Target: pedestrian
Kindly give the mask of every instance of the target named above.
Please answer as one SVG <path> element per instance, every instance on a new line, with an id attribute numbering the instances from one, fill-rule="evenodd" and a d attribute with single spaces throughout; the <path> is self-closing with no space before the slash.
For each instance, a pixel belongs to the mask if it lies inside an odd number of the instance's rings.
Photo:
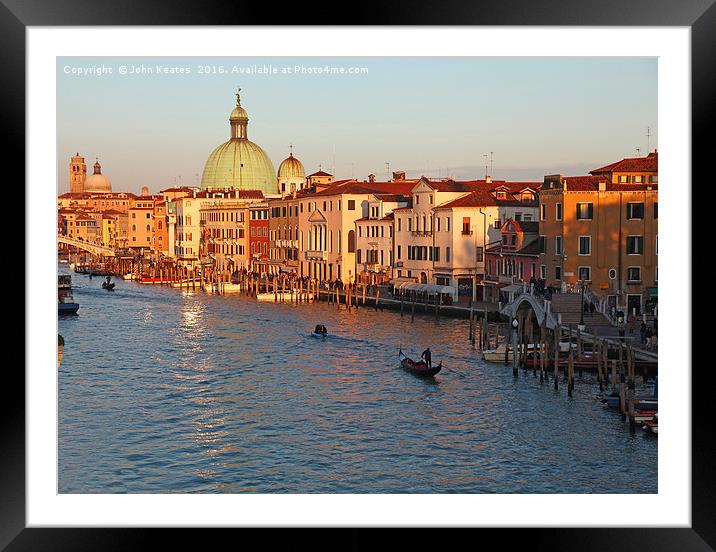
<path id="1" fill-rule="evenodd" d="M 640 327 L 640 342 L 641 344 L 645 344 L 646 340 L 646 336 L 647 326 L 646 324 L 643 320 Z"/>
<path id="2" fill-rule="evenodd" d="M 645 334 L 646 340 L 646 348 L 650 350 L 652 346 L 652 342 L 653 332 L 651 328 L 647 326 Z"/>
<path id="3" fill-rule="evenodd" d="M 549 313 L 550 311 L 551 302 L 552 296 L 551 288 L 547 287 L 544 291 L 543 298 L 544 296 L 545 308 L 546 312 Z"/>
<path id="4" fill-rule="evenodd" d="M 634 315 L 630 313 L 628 321 L 629 334 L 633 334 L 635 329 L 636 323 L 636 319 Z"/>
<path id="5" fill-rule="evenodd" d="M 429 347 L 421 354 L 421 358 L 423 358 L 424 359 L 428 369 L 432 368 L 431 367 L 431 352 Z"/>

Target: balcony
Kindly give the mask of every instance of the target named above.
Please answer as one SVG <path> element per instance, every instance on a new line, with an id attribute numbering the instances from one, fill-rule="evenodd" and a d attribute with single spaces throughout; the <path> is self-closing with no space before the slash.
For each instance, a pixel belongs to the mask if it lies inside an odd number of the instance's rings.
<path id="1" fill-rule="evenodd" d="M 433 232 L 428 230 L 419 230 L 417 231 L 411 231 L 411 235 L 414 236 L 423 236 L 427 237 L 432 236 Z"/>
<path id="2" fill-rule="evenodd" d="M 327 260 L 327 252 L 325 251 L 306 251 L 305 254 L 305 259 L 308 260 L 320 260 L 324 261 Z"/>

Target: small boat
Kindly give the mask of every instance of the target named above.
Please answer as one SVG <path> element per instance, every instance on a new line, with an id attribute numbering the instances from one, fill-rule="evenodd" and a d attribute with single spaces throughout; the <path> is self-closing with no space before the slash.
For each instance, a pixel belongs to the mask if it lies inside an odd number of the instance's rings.
<path id="1" fill-rule="evenodd" d="M 102 288 L 108 290 L 113 290 L 115 286 L 115 282 L 108 282 L 106 281 L 102 283 Z"/>
<path id="2" fill-rule="evenodd" d="M 634 398 L 634 406 L 635 410 L 648 411 L 658 411 L 658 400 L 650 398 Z M 613 393 L 600 400 L 609 408 L 619 408 L 619 403 L 620 401 L 618 393 Z M 625 394 L 625 404 L 629 404 Z"/>
<path id="3" fill-rule="evenodd" d="M 658 436 L 658 419 L 654 418 L 654 419 L 643 422 L 642 429 L 647 432 Z"/>
<path id="4" fill-rule="evenodd" d="M 654 410 L 636 410 L 633 417 L 635 422 L 638 423 L 650 422 L 654 420 L 656 415 L 658 411 Z"/>
<path id="5" fill-rule="evenodd" d="M 74 301 L 71 289 L 71 275 L 58 275 L 58 314 L 76 314 L 79 308 L 79 304 Z"/>
<path id="6" fill-rule="evenodd" d="M 310 334 L 314 337 L 319 338 L 325 338 L 327 337 L 327 333 L 320 332 L 316 332 L 315 330 Z"/>
<path id="7" fill-rule="evenodd" d="M 399 358 L 401 358 L 401 365 L 402 367 L 415 375 L 422 377 L 432 377 L 441 371 L 442 366 L 442 362 L 435 366 L 428 368 L 426 363 L 423 360 L 416 362 L 408 357 L 400 350 L 399 353 Z"/>
<path id="8" fill-rule="evenodd" d="M 314 337 L 321 338 L 326 338 L 328 333 L 324 325 L 317 325 L 312 332 L 312 336 Z"/>

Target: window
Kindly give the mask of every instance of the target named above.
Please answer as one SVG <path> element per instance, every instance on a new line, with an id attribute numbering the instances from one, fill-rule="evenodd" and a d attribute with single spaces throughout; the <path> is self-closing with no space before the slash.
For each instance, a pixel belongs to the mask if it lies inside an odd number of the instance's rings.
<path id="1" fill-rule="evenodd" d="M 577 203 L 576 208 L 577 206 L 577 217 L 576 215 L 577 220 L 592 220 L 593 216 L 593 203 Z"/>
<path id="2" fill-rule="evenodd" d="M 641 280 L 641 268 L 639 267 L 628 267 L 627 277 L 629 282 L 640 282 Z"/>
<path id="3" fill-rule="evenodd" d="M 540 278 L 544 280 L 546 277 L 547 272 L 546 269 L 546 265 L 540 265 Z"/>
<path id="4" fill-rule="evenodd" d="M 643 236 L 627 236 L 626 247 L 628 255 L 639 255 L 643 254 Z"/>
<path id="5" fill-rule="evenodd" d="M 398 232 L 401 232 L 401 220 L 403 219 L 398 218 L 397 221 L 398 228 Z"/>
<path id="6" fill-rule="evenodd" d="M 542 235 L 540 235 L 538 239 L 539 241 L 539 250 L 540 254 L 546 254 L 546 237 Z"/>
<path id="7" fill-rule="evenodd" d="M 351 229 L 348 233 L 348 253 L 354 253 L 355 251 L 355 232 Z"/>
<path id="8" fill-rule="evenodd" d="M 359 265 L 361 262 L 361 251 L 359 248 L 356 252 L 356 261 Z"/>
<path id="9" fill-rule="evenodd" d="M 476 262 L 482 262 L 483 260 L 483 248 L 482 246 L 478 246 L 477 248 L 476 246 Z"/>
<path id="10" fill-rule="evenodd" d="M 619 183 L 628 183 L 629 181 L 629 177 L 626 175 L 620 175 L 618 179 Z"/>
<path id="11" fill-rule="evenodd" d="M 562 253 L 562 236 L 556 236 L 555 239 L 555 254 L 557 255 L 561 255 Z"/>
<path id="12" fill-rule="evenodd" d="M 557 280 L 561 280 L 562 278 L 561 271 L 562 273 L 562 271 L 560 266 L 556 266 L 555 269 L 555 279 Z"/>
<path id="13" fill-rule="evenodd" d="M 450 230 L 450 217 L 446 218 L 446 231 L 449 232 Z"/>
<path id="14" fill-rule="evenodd" d="M 562 203 L 557 203 L 556 206 L 556 219 L 557 221 L 561 221 L 562 219 Z"/>
<path id="15" fill-rule="evenodd" d="M 591 255 L 591 236 L 579 236 L 579 255 Z"/>
<path id="16" fill-rule="evenodd" d="M 642 202 L 636 203 L 628 202 L 627 205 L 626 216 L 627 214 L 627 219 L 644 219 L 644 203 Z"/>
<path id="17" fill-rule="evenodd" d="M 446 253 L 445 258 L 446 256 L 446 262 L 450 262 L 451 247 L 446 247 Z"/>
<path id="18" fill-rule="evenodd" d="M 462 228 L 462 234 L 464 235 L 471 234 L 470 229 L 470 217 L 463 217 Z"/>
<path id="19" fill-rule="evenodd" d="M 649 176 L 649 182 L 653 184 L 657 184 L 658 182 L 658 176 L 656 175 L 653 175 Z"/>
<path id="20" fill-rule="evenodd" d="M 543 203 L 539 206 L 541 207 L 541 211 L 540 220 L 541 220 L 545 221 L 547 218 L 547 211 L 546 204 Z"/>
<path id="21" fill-rule="evenodd" d="M 397 257 L 399 261 L 402 258 L 401 253 L 401 245 L 398 245 L 397 248 Z"/>
<path id="22" fill-rule="evenodd" d="M 440 230 L 440 218 L 438 217 L 436 217 L 436 228 L 439 233 Z"/>
<path id="23" fill-rule="evenodd" d="M 653 218 L 656 219 L 658 218 L 658 202 L 655 202 L 653 206 Z"/>
<path id="24" fill-rule="evenodd" d="M 578 268 L 578 276 L 579 280 L 584 282 L 589 281 L 591 281 L 591 268 L 587 266 L 581 266 L 579 267 Z"/>
<path id="25" fill-rule="evenodd" d="M 412 231 L 412 217 L 409 217 L 408 220 L 408 231 Z"/>
<path id="26" fill-rule="evenodd" d="M 355 200 L 348 200 L 348 210 L 355 210 Z"/>
<path id="27" fill-rule="evenodd" d="M 644 182 L 644 176 L 642 175 L 635 175 L 633 178 L 633 182 L 635 183 L 639 183 L 639 184 Z"/>

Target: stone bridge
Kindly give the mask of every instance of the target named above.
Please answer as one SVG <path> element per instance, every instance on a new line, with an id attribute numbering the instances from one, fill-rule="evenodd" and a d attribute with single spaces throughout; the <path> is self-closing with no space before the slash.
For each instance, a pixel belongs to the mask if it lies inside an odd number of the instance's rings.
<path id="1" fill-rule="evenodd" d="M 73 246 L 98 256 L 114 257 L 115 253 L 114 249 L 105 246 L 94 244 L 64 236 L 58 236 L 58 243 L 67 244 L 65 245 Z"/>
<path id="2" fill-rule="evenodd" d="M 546 313 L 542 299 L 527 292 L 519 294 L 514 300 L 503 307 L 500 312 L 512 318 L 516 317 L 519 310 L 525 307 L 530 308 L 534 313 L 539 325 L 546 319 L 546 328 L 553 329 L 557 327 L 557 322 L 552 313 Z"/>

